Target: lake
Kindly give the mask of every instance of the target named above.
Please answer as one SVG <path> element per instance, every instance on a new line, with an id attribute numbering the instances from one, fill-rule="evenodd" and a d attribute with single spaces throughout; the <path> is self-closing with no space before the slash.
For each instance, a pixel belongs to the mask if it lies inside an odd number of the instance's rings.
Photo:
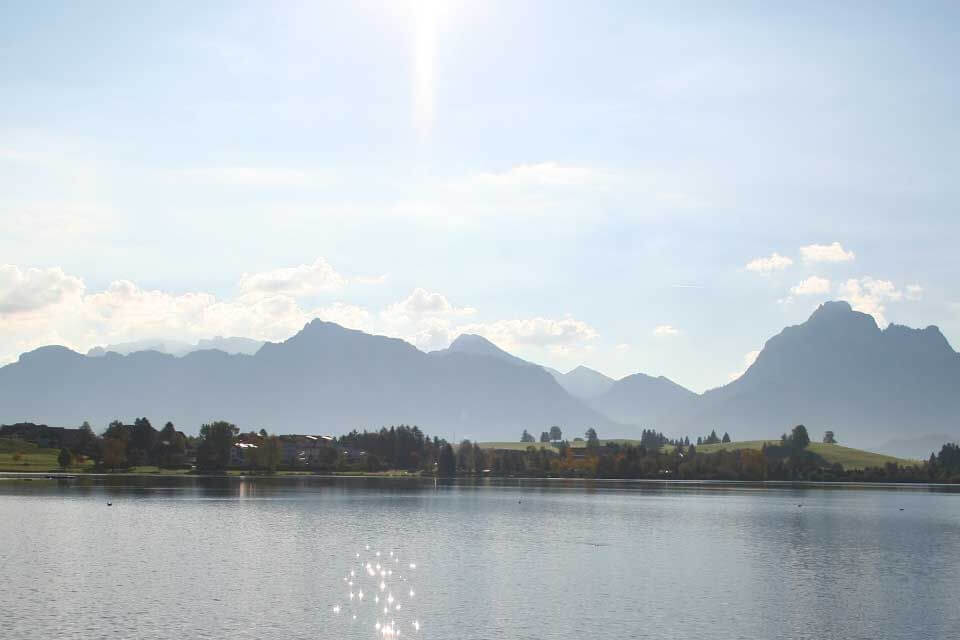
<path id="1" fill-rule="evenodd" d="M 414 479 L 340 478 L 243 479 L 86 477 L 69 481 L 0 479 L 0 638 L 373 638 L 389 636 L 391 619 L 402 637 L 443 639 L 680 638 L 943 638 L 955 636 L 960 625 L 956 586 L 960 543 L 960 492 L 942 487 L 876 487 L 510 480 L 446 483 Z"/>

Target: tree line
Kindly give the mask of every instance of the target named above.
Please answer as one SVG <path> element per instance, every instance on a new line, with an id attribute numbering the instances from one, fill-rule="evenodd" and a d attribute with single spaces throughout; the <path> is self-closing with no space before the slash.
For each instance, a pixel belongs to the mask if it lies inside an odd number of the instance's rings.
<path id="1" fill-rule="evenodd" d="M 403 470 L 446 477 L 461 475 L 538 476 L 641 479 L 932 482 L 960 483 L 960 445 L 947 444 L 925 461 L 905 466 L 889 463 L 881 467 L 850 469 L 828 462 L 809 449 L 810 437 L 804 425 L 799 425 L 774 444 L 766 443 L 759 449 L 701 451 L 686 438 L 670 439 L 653 430 L 643 430 L 639 444 L 600 440 L 594 427 L 585 432 L 582 446 L 572 446 L 559 431 L 545 434 L 558 437 L 557 447 L 538 447 L 534 443 L 522 450 L 492 449 L 464 439 L 456 448 L 440 437 L 430 437 L 415 426 L 399 425 L 372 431 L 354 431 L 329 441 L 309 462 L 288 461 L 284 467 L 324 472 Z M 186 436 L 168 421 L 159 431 L 144 416 L 129 426 L 114 420 L 99 437 L 85 422 L 70 448 L 61 448 L 59 462 L 65 468 L 84 458 L 92 459 L 97 470 L 115 470 L 147 465 L 169 468 L 192 467 L 190 453 L 194 453 L 197 472 L 221 473 L 237 465 L 231 457 L 238 442 L 254 444 L 241 467 L 251 472 L 274 472 L 281 466 L 285 436 L 269 435 L 265 430 L 243 434 L 230 422 L 217 421 L 202 425 L 197 436 Z M 717 437 L 715 431 L 698 441 L 709 444 Z M 834 441 L 832 431 L 823 440 Z"/>

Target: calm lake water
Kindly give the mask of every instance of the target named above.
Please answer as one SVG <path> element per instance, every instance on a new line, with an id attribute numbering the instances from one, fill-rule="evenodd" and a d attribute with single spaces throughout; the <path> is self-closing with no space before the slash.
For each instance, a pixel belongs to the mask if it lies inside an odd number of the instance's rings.
<path id="1" fill-rule="evenodd" d="M 960 565 L 960 494 L 940 488 L 848 488 L 739 485 L 521 481 L 445 484 L 417 480 L 333 479 L 84 478 L 71 482 L 0 480 L 0 638 L 378 638 L 374 624 L 393 620 L 402 637 L 443 639 L 678 638 L 852 638 L 956 638 L 960 615 L 957 599 L 957 570 Z"/>

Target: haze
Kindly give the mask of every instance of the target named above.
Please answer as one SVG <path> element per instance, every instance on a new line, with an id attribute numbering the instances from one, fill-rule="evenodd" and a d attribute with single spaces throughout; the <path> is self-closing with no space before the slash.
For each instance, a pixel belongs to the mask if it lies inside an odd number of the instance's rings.
<path id="1" fill-rule="evenodd" d="M 0 73 L 5 98 L 0 105 L 0 364 L 41 345 L 60 344 L 79 351 L 114 343 L 159 339 L 192 343 L 218 336 L 277 341 L 291 337 L 313 317 L 406 340 L 426 351 L 447 347 L 460 333 L 480 334 L 519 357 L 564 371 L 583 363 L 616 378 L 639 371 L 665 376 L 697 392 L 726 383 L 746 368 L 769 336 L 804 320 L 825 300 L 842 299 L 878 320 L 921 327 L 936 323 L 954 346 L 960 334 L 957 238 L 958 115 L 956 5 L 930 3 L 919 13 L 906 5 L 807 3 L 802 12 L 761 4 L 621 4 L 599 13 L 580 3 L 353 3 L 340 7 L 299 3 L 253 7 L 173 2 L 149 6 L 102 2 L 56 7 L 41 3 L 0 8 Z"/>

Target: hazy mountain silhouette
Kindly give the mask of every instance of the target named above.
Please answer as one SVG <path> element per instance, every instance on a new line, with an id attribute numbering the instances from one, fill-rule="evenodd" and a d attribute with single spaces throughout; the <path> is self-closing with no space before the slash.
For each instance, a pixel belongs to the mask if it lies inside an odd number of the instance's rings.
<path id="1" fill-rule="evenodd" d="M 599 372 L 581 365 L 566 373 L 562 373 L 553 368 L 544 367 L 567 392 L 575 397 L 587 400 L 597 398 L 611 389 L 615 382 L 613 379 Z"/>
<path id="2" fill-rule="evenodd" d="M 484 337 L 473 334 L 461 334 L 451 344 L 448 348 L 432 352 L 433 354 L 458 353 L 491 357 L 516 365 L 533 366 L 538 366 L 511 354 L 498 347 Z"/>
<path id="3" fill-rule="evenodd" d="M 195 432 L 201 423 L 222 417 L 246 429 L 264 427 L 273 432 L 338 433 L 352 429 L 406 423 L 446 437 L 517 440 L 523 428 L 538 433 L 556 424 L 577 435 L 590 426 L 609 433 L 616 430 L 612 422 L 565 392 L 543 368 L 511 361 L 469 337 L 440 352 L 424 353 L 402 340 L 374 336 L 316 320 L 283 343 L 267 343 L 254 355 L 231 355 L 215 350 L 194 351 L 180 358 L 154 351 L 88 357 L 61 347 L 45 347 L 22 355 L 18 362 L 0 369 L 0 422 L 30 421 L 69 426 L 88 420 L 101 428 L 113 419 L 145 415 L 160 424 L 169 419 L 186 432 Z"/>
<path id="4" fill-rule="evenodd" d="M 153 340 L 149 339 L 112 344 L 92 348 L 87 352 L 87 356 L 96 357 L 102 356 L 109 352 L 113 352 L 124 355 L 141 351 L 155 351 L 161 353 L 179 356 L 195 351 L 213 349 L 219 350 L 229 354 L 244 354 L 251 355 L 257 352 L 264 342 L 259 340 L 241 337 L 224 337 L 219 336 L 209 339 L 200 339 L 195 345 L 183 341 L 160 339 Z"/>
<path id="5" fill-rule="evenodd" d="M 816 439 L 827 429 L 833 430 L 842 444 L 875 448 L 886 442 L 886 452 L 918 455 L 897 441 L 917 441 L 960 432 L 960 358 L 935 326 L 920 330 L 896 325 L 880 330 L 871 316 L 853 311 L 845 301 L 822 304 L 805 323 L 786 328 L 768 341 L 753 365 L 736 381 L 698 396 L 665 378 L 636 374 L 615 382 L 582 366 L 564 375 L 515 357 L 480 336 L 462 335 L 446 349 L 425 354 L 402 340 L 371 335 L 316 320 L 283 343 L 266 343 L 253 355 L 233 355 L 217 350 L 197 350 L 180 357 L 149 351 L 88 357 L 54 345 L 23 354 L 18 362 L 0 369 L 0 422 L 32 421 L 65 426 L 88 420 L 102 428 L 108 421 L 146 415 L 156 422 L 172 419 L 179 428 L 194 433 L 202 422 L 223 417 L 247 428 L 286 432 L 323 433 L 409 422 L 446 437 L 517 440 L 523 428 L 535 434 L 557 423 L 569 437 L 595 426 L 603 437 L 636 435 L 640 428 L 654 428 L 672 436 L 698 436 L 715 429 L 739 440 L 775 437 L 802 422 Z M 586 403 L 573 395 L 588 397 L 604 383 L 610 387 Z"/>
<path id="6" fill-rule="evenodd" d="M 881 331 L 871 315 L 853 311 L 847 302 L 829 302 L 819 307 L 805 323 L 787 328 L 768 341 L 752 366 L 736 381 L 703 394 L 690 418 L 680 418 L 670 427 L 694 434 L 712 428 L 729 432 L 737 439 L 760 438 L 778 434 L 799 423 L 805 424 L 813 437 L 820 437 L 825 429 L 834 429 L 841 443 L 857 446 L 874 446 L 891 439 L 960 431 L 960 358 L 936 326 L 916 330 L 894 324 Z"/>
<path id="7" fill-rule="evenodd" d="M 614 420 L 649 428 L 666 431 L 665 425 L 673 425 L 694 411 L 700 398 L 697 394 L 677 384 L 665 377 L 653 377 L 639 373 L 612 382 L 608 390 L 590 401 L 591 406 Z"/>

